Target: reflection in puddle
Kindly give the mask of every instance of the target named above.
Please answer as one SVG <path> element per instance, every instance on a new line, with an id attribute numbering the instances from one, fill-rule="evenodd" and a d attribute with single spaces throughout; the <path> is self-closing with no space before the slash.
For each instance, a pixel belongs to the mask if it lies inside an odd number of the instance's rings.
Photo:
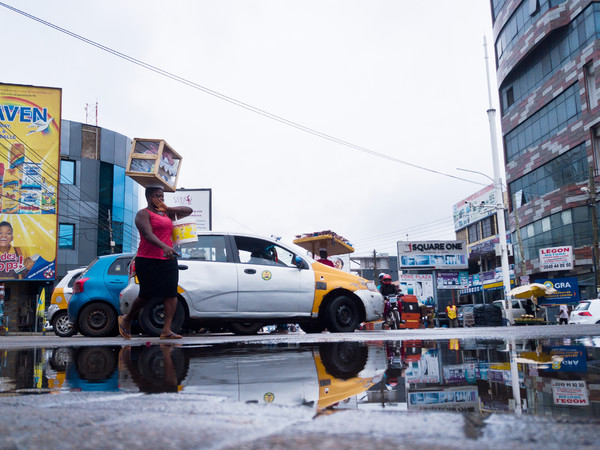
<path id="1" fill-rule="evenodd" d="M 342 409 L 433 410 L 448 410 L 466 413 L 465 424 L 477 435 L 481 426 L 481 417 L 490 413 L 507 412 L 541 415 L 599 416 L 600 388 L 600 338 L 582 338 L 577 339 L 495 340 L 414 340 L 360 343 L 349 342 L 263 346 L 246 345 L 194 346 L 163 345 L 143 346 L 104 346 L 0 351 L 0 393 L 4 395 L 74 391 L 174 392 L 215 396 L 238 402 L 310 407 L 320 414 Z"/>

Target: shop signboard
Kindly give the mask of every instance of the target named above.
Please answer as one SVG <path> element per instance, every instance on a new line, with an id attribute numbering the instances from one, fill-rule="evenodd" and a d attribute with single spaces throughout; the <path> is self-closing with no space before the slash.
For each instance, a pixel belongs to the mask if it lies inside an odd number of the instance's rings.
<path id="1" fill-rule="evenodd" d="M 195 220 L 197 231 L 210 231 L 212 228 L 212 204 L 211 200 L 212 194 L 212 189 L 177 189 L 175 193 L 164 192 L 165 204 L 172 207 L 179 206 L 188 206 L 194 210 L 188 218 Z"/>
<path id="2" fill-rule="evenodd" d="M 0 84 L 0 199 L 0 235 L 8 239 L 0 244 L 0 280 L 53 280 L 55 276 L 57 237 L 57 198 L 60 155 L 61 89 L 7 84 Z M 59 237 L 72 245 L 75 235 Z"/>
<path id="3" fill-rule="evenodd" d="M 468 271 L 454 271 L 452 272 L 441 272 L 437 273 L 437 289 L 463 289 L 468 287 Z"/>
<path id="4" fill-rule="evenodd" d="M 543 352 L 551 356 L 552 362 L 548 367 L 543 369 L 553 372 L 587 372 L 587 357 L 586 348 L 582 346 L 557 346 L 553 347 L 543 347 Z"/>
<path id="5" fill-rule="evenodd" d="M 555 289 L 558 293 L 554 294 L 548 295 L 538 300 L 538 305 L 571 304 L 579 303 L 580 299 L 578 280 L 576 277 L 568 277 L 564 278 L 559 278 L 535 280 L 536 283 L 540 283 Z"/>
<path id="6" fill-rule="evenodd" d="M 544 272 L 562 270 L 573 270 L 573 250 L 572 246 L 563 246 L 561 247 L 543 248 L 539 250 L 539 256 L 540 266 L 539 271 Z"/>
<path id="7" fill-rule="evenodd" d="M 468 268 L 467 246 L 465 241 L 460 240 L 458 241 L 400 241 L 397 243 L 398 247 L 398 259 L 400 268 L 412 268 L 419 269 L 426 268 L 455 270 Z"/>
<path id="8" fill-rule="evenodd" d="M 577 406 L 587 406 L 590 404 L 588 394 L 586 381 L 580 380 L 564 380 L 552 379 L 551 383 L 554 405 Z"/>
<path id="9" fill-rule="evenodd" d="M 434 304 L 433 278 L 433 274 L 399 274 L 399 285 L 403 294 L 414 295 L 416 296 L 420 304 L 430 306 Z"/>
<path id="10" fill-rule="evenodd" d="M 407 409 L 411 410 L 434 409 L 467 412 L 476 412 L 479 408 L 479 400 L 477 388 L 467 387 L 468 388 L 460 387 L 458 388 L 449 388 L 433 390 L 409 391 Z"/>

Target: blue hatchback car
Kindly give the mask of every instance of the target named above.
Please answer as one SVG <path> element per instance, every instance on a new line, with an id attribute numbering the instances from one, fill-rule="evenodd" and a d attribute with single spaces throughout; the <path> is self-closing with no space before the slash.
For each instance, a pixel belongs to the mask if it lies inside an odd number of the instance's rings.
<path id="1" fill-rule="evenodd" d="M 68 304 L 68 311 L 69 321 L 74 324 L 78 331 L 87 337 L 102 337 L 118 334 L 117 327 L 117 318 L 120 313 L 119 300 L 119 295 L 122 289 L 126 287 L 128 282 L 128 267 L 135 253 L 123 253 L 101 256 L 93 261 L 79 277 L 73 287 L 73 294 Z"/>

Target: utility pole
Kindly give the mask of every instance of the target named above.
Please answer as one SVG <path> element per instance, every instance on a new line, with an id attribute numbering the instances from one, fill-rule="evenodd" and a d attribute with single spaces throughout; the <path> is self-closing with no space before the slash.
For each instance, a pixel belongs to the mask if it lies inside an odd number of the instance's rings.
<path id="1" fill-rule="evenodd" d="M 486 39 L 484 35 L 484 45 L 488 92 L 489 104 L 489 108 L 487 111 L 490 127 L 490 132 L 494 174 L 494 180 L 496 203 L 496 213 L 499 236 L 499 242 L 501 253 L 502 276 L 504 291 L 504 299 L 508 300 L 509 294 L 511 288 L 508 255 L 508 249 L 506 237 L 506 232 L 504 202 L 502 190 L 502 184 L 498 159 L 497 139 L 496 128 L 496 111 L 492 105 L 492 99 Z M 509 316 L 508 319 L 512 324 L 513 318 L 512 302 L 508 301 L 508 312 Z"/>
<path id="2" fill-rule="evenodd" d="M 115 243 L 113 239 L 113 231 L 112 224 L 111 211 L 109 208 L 108 213 L 108 219 L 109 235 L 110 253 L 114 255 L 114 251 Z"/>
<path id="3" fill-rule="evenodd" d="M 374 282 L 377 283 L 378 278 L 376 272 L 377 268 L 376 251 L 374 248 L 373 253 L 373 261 L 374 259 L 373 266 L 373 274 Z"/>

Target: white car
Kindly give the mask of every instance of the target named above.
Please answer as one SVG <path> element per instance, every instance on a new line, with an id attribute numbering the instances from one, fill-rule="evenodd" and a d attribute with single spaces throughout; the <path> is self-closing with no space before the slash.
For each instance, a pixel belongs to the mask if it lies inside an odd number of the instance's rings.
<path id="1" fill-rule="evenodd" d="M 383 298 L 373 282 L 317 262 L 306 255 L 306 250 L 294 245 L 256 236 L 213 232 L 199 233 L 198 241 L 175 246 L 179 254 L 179 301 L 172 327 L 174 331 L 186 323 L 188 329 L 206 327 L 211 328 L 226 327 L 237 334 L 255 334 L 265 325 L 280 323 L 298 323 L 305 332 L 320 332 L 326 329 L 332 332 L 353 332 L 361 323 L 380 320 L 383 308 Z M 139 324 L 146 334 L 157 335 L 161 332 L 164 312 L 161 298 L 151 300 L 139 314 Z M 126 314 L 139 291 L 136 278 L 131 276 L 128 286 L 120 294 L 120 310 Z"/>
<path id="2" fill-rule="evenodd" d="M 579 302 L 570 315 L 568 323 L 571 324 L 600 324 L 600 299 L 592 299 L 588 300 L 584 300 Z"/>
<path id="3" fill-rule="evenodd" d="M 514 325 L 514 319 L 519 318 L 523 315 L 527 313 L 527 309 L 526 305 L 529 300 L 527 299 L 515 299 L 513 298 L 509 300 L 512 302 L 512 320 L 510 321 L 508 320 L 509 312 L 509 306 L 505 300 L 497 300 L 492 303 L 501 308 L 502 312 L 503 322 L 507 325 Z"/>

